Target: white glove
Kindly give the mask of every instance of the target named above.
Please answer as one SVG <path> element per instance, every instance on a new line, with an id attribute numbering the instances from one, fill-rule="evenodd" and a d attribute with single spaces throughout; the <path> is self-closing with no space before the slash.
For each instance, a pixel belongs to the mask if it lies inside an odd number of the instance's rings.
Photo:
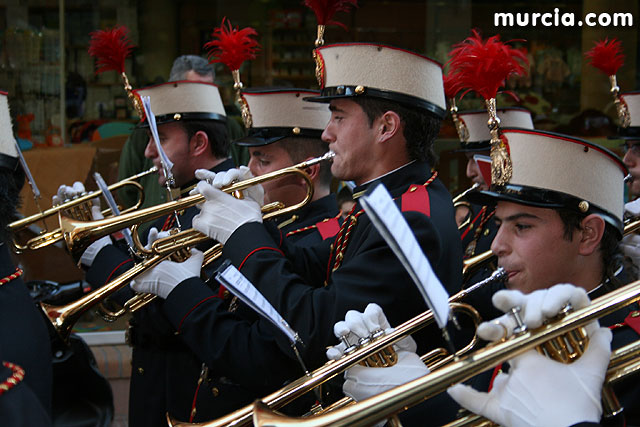
<path id="1" fill-rule="evenodd" d="M 241 166 L 238 168 L 230 169 L 226 171 L 217 173 L 204 169 L 199 169 L 195 171 L 195 178 L 206 181 L 214 187 L 219 189 L 226 187 L 235 182 L 246 180 L 253 177 L 253 175 L 247 166 Z M 264 190 L 262 185 L 255 185 L 243 190 L 244 197 L 253 199 L 255 201 L 262 207 L 264 204 Z M 195 188 L 191 193 L 196 192 Z"/>
<path id="2" fill-rule="evenodd" d="M 599 422 L 602 413 L 601 402 L 601 392 L 611 352 L 610 345 L 612 334 L 608 328 L 597 328 L 590 336 L 590 340 L 587 350 L 578 360 L 571 364 L 563 364 L 541 355 L 535 350 L 531 350 L 509 361 L 510 369 L 509 374 L 501 373 L 495 378 L 492 390 L 488 393 L 479 392 L 468 386 L 459 384 L 448 389 L 449 395 L 461 405 L 472 412 L 483 416 L 503 426 L 542 426 L 547 427 L 560 426 L 565 427 L 581 422 Z"/>
<path id="3" fill-rule="evenodd" d="M 77 181 L 71 186 L 61 185 L 58 190 L 57 194 L 52 197 L 52 205 L 55 206 L 80 196 L 86 193 L 86 189 L 82 183 Z M 103 219 L 104 217 L 101 212 L 100 199 L 97 197 L 91 200 L 92 204 L 91 209 L 92 218 L 95 220 Z"/>
<path id="4" fill-rule="evenodd" d="M 217 241 L 224 244 L 235 230 L 245 223 L 254 222 L 262 223 L 262 215 L 260 205 L 251 198 L 238 199 L 216 188 L 204 181 L 200 181 L 195 189 L 206 198 L 206 202 L 197 206 L 202 211 L 193 218 L 192 223 L 193 228 L 207 235 Z"/>
<path id="5" fill-rule="evenodd" d="M 396 343 L 394 347 L 398 356 L 398 360 L 396 364 L 390 367 L 382 368 L 356 365 L 345 372 L 345 382 L 343 386 L 343 392 L 357 401 L 365 399 L 427 374 L 430 371 L 415 352 L 417 347 L 415 341 L 410 337 L 406 337 Z M 334 326 L 334 334 L 339 338 L 345 335 L 351 344 L 356 344 L 358 339 L 370 336 L 373 332 L 381 329 L 388 333 L 393 332 L 383 311 L 377 304 L 371 303 L 365 309 L 364 314 L 354 310 L 348 311 L 344 321 L 337 322 Z M 341 357 L 345 349 L 346 344 L 342 343 L 327 350 L 327 357 L 335 360 Z"/>
<path id="6" fill-rule="evenodd" d="M 72 186 L 62 185 L 58 188 L 57 194 L 52 197 L 53 206 L 63 203 L 76 197 L 81 195 L 86 192 L 84 185 L 80 182 L 76 180 Z"/>
<path id="7" fill-rule="evenodd" d="M 141 293 L 151 293 L 165 299 L 169 294 L 178 284 L 187 279 L 194 277 L 199 277 L 204 257 L 203 252 L 196 249 L 191 249 L 191 256 L 183 262 L 177 262 L 165 260 L 131 282 L 131 288 L 135 291 Z"/>
<path id="8" fill-rule="evenodd" d="M 528 295 L 516 290 L 502 290 L 495 293 L 492 298 L 494 306 L 507 314 L 488 322 L 481 323 L 477 329 L 478 336 L 484 340 L 496 341 L 509 337 L 513 334 L 513 330 L 517 325 L 512 315 L 508 313 L 512 307 L 520 306 L 520 317 L 530 330 L 541 326 L 545 320 L 554 317 L 569 302 L 575 311 L 590 305 L 590 300 L 585 290 L 570 284 L 557 284 L 550 288 L 537 290 Z M 586 326 L 586 330 L 597 328 L 599 324 L 595 322 Z"/>
<path id="9" fill-rule="evenodd" d="M 154 242 L 159 239 L 167 237 L 170 235 L 169 231 L 160 231 L 155 227 L 151 227 L 148 234 L 147 242 L 145 246 L 145 250 L 150 250 L 153 243 Z"/>
<path id="10" fill-rule="evenodd" d="M 639 216 L 640 214 L 640 199 L 636 199 L 636 200 L 626 203 L 624 207 L 625 212 L 634 216 Z"/>

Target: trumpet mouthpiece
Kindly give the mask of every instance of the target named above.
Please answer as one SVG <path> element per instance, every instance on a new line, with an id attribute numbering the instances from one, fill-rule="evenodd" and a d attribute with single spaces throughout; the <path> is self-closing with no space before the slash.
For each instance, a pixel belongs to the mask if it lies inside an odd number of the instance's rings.
<path id="1" fill-rule="evenodd" d="M 630 174 L 629 174 L 625 176 L 623 181 L 624 181 L 625 184 L 632 182 L 634 179 L 632 175 Z"/>

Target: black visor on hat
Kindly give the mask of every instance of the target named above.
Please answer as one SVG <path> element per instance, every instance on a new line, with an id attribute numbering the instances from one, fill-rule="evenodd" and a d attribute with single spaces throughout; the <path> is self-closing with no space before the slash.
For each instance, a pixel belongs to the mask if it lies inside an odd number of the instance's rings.
<path id="1" fill-rule="evenodd" d="M 234 141 L 235 145 L 250 147 L 261 146 L 268 145 L 288 137 L 303 138 L 320 138 L 323 131 L 318 129 L 301 128 L 295 127 L 266 127 L 264 128 L 252 128 L 247 136 Z"/>
<path id="2" fill-rule="evenodd" d="M 215 113 L 197 112 L 191 112 L 187 113 L 175 113 L 157 116 L 155 117 L 156 125 L 160 125 L 173 122 L 182 121 L 189 121 L 212 120 L 223 122 L 226 122 L 226 117 L 220 114 Z M 148 120 L 145 117 L 145 120 L 137 124 L 137 128 L 148 128 L 149 126 Z"/>
<path id="3" fill-rule="evenodd" d="M 0 153 L 0 167 L 5 168 L 11 170 L 15 170 L 17 167 L 19 163 L 19 158 Z"/>
<path id="4" fill-rule="evenodd" d="M 397 92 L 382 90 L 359 86 L 344 86 L 329 87 L 322 89 L 320 96 L 308 97 L 304 98 L 305 101 L 327 103 L 334 99 L 359 97 L 364 96 L 383 99 L 396 102 L 409 107 L 419 108 L 427 111 L 439 118 L 444 118 L 447 112 L 442 108 L 435 104 L 420 98 Z"/>

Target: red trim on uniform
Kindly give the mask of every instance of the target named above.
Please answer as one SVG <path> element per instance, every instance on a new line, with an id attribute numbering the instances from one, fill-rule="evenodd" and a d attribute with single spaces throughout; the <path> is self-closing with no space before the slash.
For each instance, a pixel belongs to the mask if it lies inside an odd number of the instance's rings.
<path id="1" fill-rule="evenodd" d="M 210 296 L 202 300 L 192 307 L 183 317 L 179 323 L 178 328 L 177 328 L 179 333 L 180 332 L 183 324 L 186 319 L 198 306 L 202 304 L 208 300 L 213 298 L 217 298 L 217 296 Z"/>
<path id="2" fill-rule="evenodd" d="M 322 238 L 322 240 L 326 240 L 328 238 L 334 237 L 339 232 L 340 228 L 340 224 L 337 218 L 330 218 L 316 223 L 316 227 Z"/>
<path id="3" fill-rule="evenodd" d="M 640 311 L 633 311 L 626 317 L 624 323 L 634 330 L 636 333 L 640 334 Z"/>
<path id="4" fill-rule="evenodd" d="M 121 267 L 127 263 L 132 262 L 134 261 L 132 259 L 128 259 L 124 261 L 117 265 L 109 275 L 106 281 L 105 280 L 105 284 L 109 282 L 111 279 L 111 278 L 116 271 L 117 270 Z"/>
<path id="5" fill-rule="evenodd" d="M 491 391 L 495 379 L 502 369 L 502 363 L 494 368 L 489 385 L 488 391 Z"/>
<path id="6" fill-rule="evenodd" d="M 410 186 L 408 190 L 401 196 L 401 211 L 403 212 L 414 211 L 422 213 L 430 218 L 430 204 L 428 191 L 424 185 L 414 185 L 416 184 Z"/>
<path id="7" fill-rule="evenodd" d="M 199 382 L 195 391 L 192 403 L 192 405 L 190 413 L 189 422 L 192 423 L 195 416 L 195 412 L 197 400 L 197 398 L 201 384 L 203 383 Z"/>
<path id="8" fill-rule="evenodd" d="M 222 285 L 219 286 L 219 291 L 217 297 L 221 299 L 224 299 L 224 295 L 225 287 Z"/>
<path id="9" fill-rule="evenodd" d="M 281 229 L 278 229 L 280 237 L 280 241 L 279 242 L 278 247 L 282 247 L 283 242 L 284 238 L 283 234 Z"/>
<path id="10" fill-rule="evenodd" d="M 0 90 L 0 94 L 6 96 L 8 96 L 8 92 L 6 91 Z"/>
<path id="11" fill-rule="evenodd" d="M 277 252 L 284 256 L 284 254 L 281 250 L 277 248 L 267 247 L 261 247 L 256 249 L 255 249 L 248 254 L 239 265 L 238 270 L 242 270 L 241 269 L 249 257 L 258 251 L 263 250 L 272 250 Z"/>

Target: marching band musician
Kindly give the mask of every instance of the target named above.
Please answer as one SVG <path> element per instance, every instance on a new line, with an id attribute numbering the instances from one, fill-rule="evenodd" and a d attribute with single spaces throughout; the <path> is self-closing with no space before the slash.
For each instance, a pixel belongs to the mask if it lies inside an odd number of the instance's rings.
<path id="1" fill-rule="evenodd" d="M 248 105 L 252 124 L 248 136 L 233 143 L 248 148 L 250 156 L 249 167 L 239 167 L 237 178 L 235 174 L 226 174 L 226 179 L 241 180 L 278 170 L 324 154 L 328 149 L 327 144 L 320 139 L 320 135 L 329 117 L 329 110 L 323 105 L 310 105 L 303 101 L 303 97 L 318 95 L 317 91 L 291 89 L 268 89 L 259 91 L 243 90 L 243 96 Z M 334 195 L 329 194 L 331 175 L 329 165 L 312 165 L 306 172 L 310 175 L 314 191 L 312 201 L 283 219 L 279 216 L 273 219 L 281 234 L 299 246 L 310 246 L 334 236 L 340 225 L 337 219 L 338 211 Z M 195 404 L 198 419 L 207 420 L 219 417 L 250 402 L 270 390 L 259 391 L 236 384 L 229 376 L 208 370 L 205 387 L 214 391 L 215 398 L 211 404 L 201 403 L 202 398 L 211 400 L 210 394 L 199 392 Z M 286 206 L 291 206 L 301 201 L 306 196 L 307 184 L 301 178 L 288 176 L 262 185 L 265 202 L 282 202 Z M 256 314 L 242 303 L 232 298 L 228 309 L 244 321 L 251 322 L 256 321 Z M 197 171 L 196 175 L 204 179 L 216 180 L 216 174 L 208 171 Z M 141 276 L 133 287 L 139 287 L 146 278 Z M 268 331 L 262 331 L 263 340 L 267 339 Z M 227 292 L 218 290 L 218 295 L 227 296 Z M 222 174 L 218 174 L 218 179 L 224 178 Z"/>
<path id="2" fill-rule="evenodd" d="M 356 181 L 355 199 L 371 185 L 383 182 L 396 199 L 442 282 L 451 289 L 459 286 L 462 253 L 450 195 L 432 170 L 434 141 L 444 114 L 444 98 L 441 66 L 426 57 L 389 46 L 360 43 L 327 46 L 317 49 L 323 64 L 323 91 L 311 100 L 330 103 L 331 118 L 322 135 L 335 155 L 331 170 L 336 179 Z M 302 250 L 281 239 L 278 231 L 263 224 L 258 201 L 246 197 L 240 200 L 231 197 L 206 181 L 201 181 L 197 188 L 207 199 L 193 225 L 225 245 L 223 255 L 231 260 L 266 297 L 298 333 L 304 343 L 300 354 L 310 368 L 323 364 L 325 347 L 334 341 L 328 329 L 350 309 L 361 309 L 372 299 L 387 309 L 394 323 L 425 310 L 425 305 L 405 270 L 357 203 L 335 238 Z M 233 318 L 210 291 L 193 278 L 171 284 L 163 308 L 182 337 L 210 368 L 238 382 L 274 389 L 285 380 L 301 376 L 287 338 L 262 319 L 250 324 Z M 425 335 L 418 338 L 420 349 L 431 345 L 432 336 Z M 137 291 L 154 292 L 154 285 L 136 282 Z M 267 341 L 262 331 L 268 331 L 273 338 Z"/>
<path id="3" fill-rule="evenodd" d="M 497 293 L 493 300 L 496 307 L 504 311 L 516 305 L 530 303 L 523 317 L 539 318 L 545 290 L 558 283 L 570 283 L 587 292 L 590 298 L 595 298 L 620 285 L 624 275 L 618 243 L 622 236 L 623 190 L 622 180 L 626 174 L 626 168 L 614 154 L 601 147 L 586 141 L 563 135 L 523 129 L 502 129 L 502 137 L 508 146 L 512 165 L 512 176 L 504 186 L 492 185 L 490 189 L 472 196 L 473 200 L 485 204 L 495 203 L 495 214 L 498 230 L 491 247 L 498 258 L 498 264 L 508 272 L 507 294 Z M 612 348 L 618 348 L 638 339 L 640 325 L 636 319 L 640 318 L 637 305 L 633 304 L 601 319 L 600 324 L 613 330 Z M 624 380 L 614 386 L 614 390 L 623 407 L 628 424 L 637 424 L 639 420 L 638 406 L 639 392 L 635 381 Z M 488 323 L 478 330 L 482 338 L 495 341 L 511 333 L 502 321 L 498 323 Z M 475 388 L 486 389 L 490 382 L 491 372 L 486 372 L 469 381 Z M 430 406 L 427 400 L 423 407 L 417 406 L 413 411 L 423 411 Z M 381 368 L 377 375 L 389 377 Z M 537 371 L 526 375 L 540 375 Z"/>
<path id="4" fill-rule="evenodd" d="M 163 314 L 160 302 L 153 302 L 133 314 L 128 332 L 128 339 L 133 348 L 132 375 L 130 387 L 129 422 L 132 426 L 155 426 L 164 424 L 166 412 L 188 419 L 202 369 L 202 362 L 190 352 Z M 177 189 L 184 195 L 195 182 L 195 170 L 200 169 L 209 169 L 216 172 L 224 171 L 233 167 L 233 162 L 228 156 L 229 144 L 225 122 L 226 116 L 217 86 L 207 83 L 183 81 L 158 85 L 136 90 L 137 96 L 150 96 L 151 109 L 156 117 L 161 147 L 173 164 L 172 171 Z M 87 248 L 79 261 L 87 270 L 86 280 L 96 287 L 102 286 L 133 266 L 134 261 L 127 251 L 112 243 L 108 236 L 100 239 Z M 201 275 L 202 253 L 194 250 L 195 254 L 167 275 L 180 277 L 186 271 L 191 275 Z M 157 221 L 149 231 L 148 244 L 176 225 L 176 216 L 170 215 Z M 162 171 L 160 156 L 151 135 L 144 153 L 159 168 L 158 183 L 164 187 L 166 179 Z M 182 229 L 188 229 L 197 210 L 194 206 L 177 214 Z M 123 302 L 133 295 L 131 291 L 122 290 L 116 297 Z M 146 119 L 140 126 L 149 127 Z"/>
<path id="5" fill-rule="evenodd" d="M 328 144 L 320 139 L 321 133 L 329 119 L 330 114 L 326 105 L 306 103 L 302 98 L 319 95 L 317 91 L 293 89 L 273 89 L 264 90 L 245 90 L 242 95 L 248 105 L 253 122 L 248 136 L 235 141 L 236 145 L 248 148 L 250 158 L 248 168 L 253 176 L 258 176 L 294 165 L 306 160 L 321 156 L 328 151 Z M 303 246 L 309 246 L 334 236 L 338 231 L 340 225 L 338 221 L 339 213 L 335 195 L 330 194 L 331 176 L 330 165 L 323 163 L 311 166 L 307 171 L 313 182 L 313 197 L 311 203 L 294 212 L 291 216 L 279 217 L 275 219 L 282 234 Z M 301 178 L 288 176 L 274 181 L 263 183 L 264 203 L 281 202 L 286 206 L 291 206 L 303 199 L 306 195 L 307 185 Z"/>
<path id="6" fill-rule="evenodd" d="M 0 334 L 0 420 L 3 425 L 51 425 L 52 407 L 52 359 L 50 341 L 47 327 L 41 314 L 36 307 L 21 277 L 23 270 L 15 267 L 8 247 L 12 237 L 7 225 L 16 218 L 16 209 L 19 204 L 19 194 L 25 180 L 25 173 L 19 162 L 15 139 L 13 133 L 6 92 L 0 92 L 0 323 L 2 327 Z"/>

